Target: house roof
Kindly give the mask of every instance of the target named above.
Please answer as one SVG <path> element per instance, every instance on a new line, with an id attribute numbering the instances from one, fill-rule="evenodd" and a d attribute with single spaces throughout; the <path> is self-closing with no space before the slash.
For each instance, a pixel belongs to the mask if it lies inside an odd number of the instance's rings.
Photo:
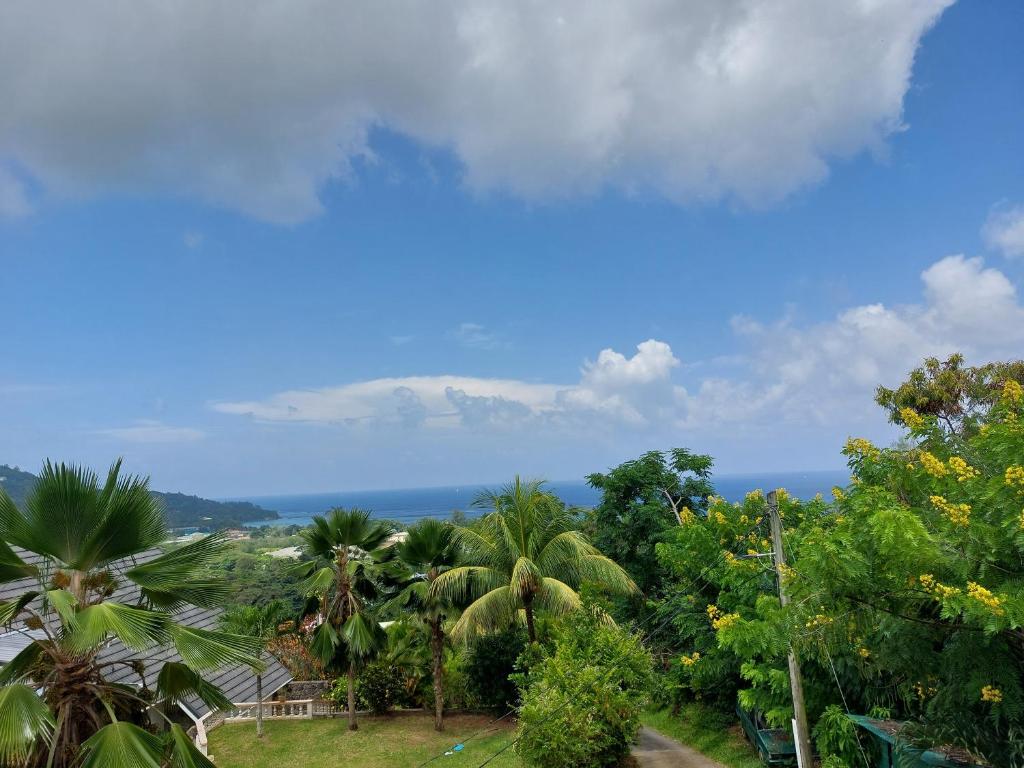
<path id="1" fill-rule="evenodd" d="M 183 661 L 171 643 L 140 651 L 128 649 L 115 637 L 100 652 L 98 658 L 101 663 L 114 662 L 104 676 L 109 682 L 140 685 L 142 681 L 132 665 L 115 663 L 122 661 L 142 662 L 146 687 L 153 688 L 160 670 L 165 662 Z M 256 701 L 256 681 L 252 671 L 244 665 L 233 665 L 205 673 L 204 677 L 222 690 L 225 696 L 234 703 Z M 163 553 L 158 549 L 151 549 L 112 564 L 110 569 L 118 580 L 118 586 L 111 599 L 128 605 L 140 603 L 141 592 L 137 585 L 123 578 L 123 573 L 136 565 L 151 561 Z M 35 639 L 45 637 L 44 633 L 38 630 L 13 629 L 0 635 L 0 664 L 5 664 Z M 216 629 L 222 613 L 221 609 L 187 606 L 172 615 L 176 622 L 198 629 Z M 269 698 L 293 678 L 275 657 L 265 652 L 262 657 L 266 668 L 263 674 L 263 698 Z M 39 586 L 33 578 L 26 578 L 0 584 L 0 601 L 5 601 Z M 200 699 L 193 698 L 184 702 L 184 708 L 197 720 L 211 711 Z M 17 554 L 30 564 L 41 565 L 43 558 L 15 547 Z"/>

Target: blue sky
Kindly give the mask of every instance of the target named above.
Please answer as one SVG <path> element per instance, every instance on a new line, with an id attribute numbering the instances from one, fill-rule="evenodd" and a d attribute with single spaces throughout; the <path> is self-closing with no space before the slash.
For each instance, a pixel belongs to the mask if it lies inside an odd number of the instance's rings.
<path id="1" fill-rule="evenodd" d="M 977 362 L 1024 351 L 1024 310 L 1017 292 L 1024 279 L 1024 8 L 1018 2 L 935 2 L 793 6 L 799 23 L 762 4 L 642 3 L 593 7 L 447 3 L 428 21 L 390 15 L 319 18 L 316 4 L 300 3 L 285 29 L 272 18 L 249 19 L 226 44 L 220 19 L 152 21 L 157 6 L 141 3 L 134 19 L 68 18 L 44 6 L 0 12 L 0 99 L 12 106 L 0 120 L 0 316 L 7 330 L 0 366 L 0 460 L 35 469 L 46 456 L 105 466 L 117 455 L 160 487 L 222 496 L 495 481 L 520 473 L 575 479 L 653 448 L 683 445 L 713 454 L 725 473 L 840 468 L 846 436 L 894 437 L 870 399 L 875 384 L 896 382 L 925 355 L 962 349 Z M 341 55 L 314 36 L 347 18 L 360 32 Z M 423 24 L 466 49 L 436 48 Z M 140 33 L 112 38 L 121 23 Z"/>

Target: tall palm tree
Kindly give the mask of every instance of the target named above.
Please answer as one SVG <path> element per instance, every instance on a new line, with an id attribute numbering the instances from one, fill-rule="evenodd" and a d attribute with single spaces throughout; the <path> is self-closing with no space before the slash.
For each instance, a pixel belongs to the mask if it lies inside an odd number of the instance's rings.
<path id="1" fill-rule="evenodd" d="M 317 599 L 316 611 L 320 623 L 313 635 L 312 650 L 325 666 L 337 670 L 347 670 L 349 729 L 357 730 L 355 707 L 355 676 L 358 665 L 370 657 L 386 640 L 383 630 L 367 608 L 367 603 L 379 596 L 379 586 L 382 575 L 380 564 L 389 557 L 383 546 L 394 531 L 390 524 L 370 519 L 369 512 L 356 509 L 346 510 L 338 508 L 330 511 L 326 516 L 315 516 L 311 525 L 301 533 L 304 543 L 304 552 L 311 560 L 299 564 L 297 571 L 306 578 L 303 591 Z"/>
<path id="2" fill-rule="evenodd" d="M 443 689 L 444 621 L 454 612 L 451 603 L 439 594 L 431 591 L 431 587 L 441 575 L 456 565 L 455 528 L 449 524 L 433 519 L 426 519 L 409 528 L 407 538 L 396 547 L 397 558 L 410 572 L 398 594 L 388 602 L 387 609 L 392 612 L 413 613 L 429 627 L 431 647 L 435 718 L 435 729 L 442 732 L 444 699 Z"/>
<path id="3" fill-rule="evenodd" d="M 226 584 L 203 576 L 203 570 L 224 548 L 223 536 L 210 536 L 139 564 L 134 557 L 168 539 L 162 510 L 148 491 L 148 480 L 121 475 L 118 460 L 101 486 L 95 473 L 78 467 L 46 463 L 22 511 L 0 489 L 0 582 L 22 592 L 0 605 L 0 622 L 31 638 L 25 648 L 0 670 L 0 764 L 128 768 L 141 765 L 213 766 L 195 747 L 185 732 L 162 713 L 165 705 L 196 695 L 212 707 L 230 706 L 221 691 L 204 680 L 200 672 L 233 663 L 259 667 L 259 643 L 248 638 L 177 624 L 173 614 L 185 605 L 215 607 L 226 598 Z M 102 653 L 116 639 L 129 650 L 140 651 L 163 645 L 173 646 L 181 660 L 162 663 L 153 693 L 147 690 L 141 656 Z M 140 674 L 140 688 L 108 681 L 111 671 L 124 665 Z M 166 729 L 159 735 L 144 727 L 148 716 L 164 717 Z"/>
<path id="4" fill-rule="evenodd" d="M 536 641 L 535 612 L 542 609 L 555 614 L 570 612 L 581 604 L 577 589 L 581 583 L 592 582 L 614 593 L 627 594 L 636 592 L 636 586 L 624 570 L 589 543 L 585 535 L 576 529 L 573 516 L 559 499 L 545 490 L 543 480 L 523 481 L 518 477 L 499 491 L 486 491 L 473 504 L 493 510 L 473 526 L 456 528 L 455 539 L 462 552 L 462 564 L 441 573 L 432 584 L 431 595 L 457 602 L 473 599 L 453 628 L 452 635 L 457 638 L 475 630 L 485 630 L 507 626 L 523 611 L 530 641 Z"/>
<path id="5" fill-rule="evenodd" d="M 279 627 L 289 618 L 287 605 L 282 600 L 273 600 L 262 606 L 249 605 L 236 607 L 226 612 L 221 618 L 222 628 L 229 632 L 258 640 L 262 649 L 265 649 L 268 643 L 280 633 Z M 262 670 L 256 670 L 256 697 L 258 703 L 256 717 L 257 738 L 264 738 L 262 680 Z"/>

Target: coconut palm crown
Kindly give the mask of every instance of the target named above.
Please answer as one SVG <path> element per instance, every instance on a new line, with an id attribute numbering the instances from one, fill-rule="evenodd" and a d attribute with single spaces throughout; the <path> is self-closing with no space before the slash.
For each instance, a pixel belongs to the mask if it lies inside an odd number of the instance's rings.
<path id="1" fill-rule="evenodd" d="M 581 604 L 577 590 L 582 583 L 592 583 L 616 594 L 633 594 L 637 587 L 624 570 L 594 547 L 576 527 L 574 516 L 558 498 L 544 489 L 544 481 L 524 481 L 518 477 L 499 491 L 485 491 L 473 504 L 493 510 L 471 527 L 456 527 L 455 539 L 462 552 L 462 564 L 439 575 L 432 585 L 431 593 L 456 602 L 471 601 L 451 631 L 454 638 L 463 638 L 472 632 L 506 627 L 522 613 L 531 642 L 536 640 L 535 614 L 539 609 L 558 615 L 574 610 Z"/>
<path id="2" fill-rule="evenodd" d="M 176 622 L 174 612 L 186 605 L 215 608 L 226 598 L 225 584 L 202 576 L 204 569 L 226 544 L 222 536 L 213 535 L 140 563 L 134 558 L 168 539 L 162 508 L 149 493 L 147 480 L 120 474 L 120 460 L 114 464 L 102 486 L 93 471 L 47 461 L 22 511 L 0 489 L 0 584 L 25 583 L 23 592 L 0 604 L 0 623 L 32 639 L 0 672 L 0 764 L 126 768 L 142 765 L 210 766 L 181 727 L 170 722 L 163 711 L 169 704 L 196 695 L 213 708 L 229 705 L 222 693 L 203 679 L 201 672 L 236 663 L 258 668 L 259 643 L 232 634 L 193 628 Z M 147 689 L 143 655 L 103 654 L 116 641 L 137 653 L 163 645 L 173 646 L 180 660 L 162 663 L 153 692 Z M 107 682 L 111 671 L 125 665 L 138 675 L 139 686 Z"/>

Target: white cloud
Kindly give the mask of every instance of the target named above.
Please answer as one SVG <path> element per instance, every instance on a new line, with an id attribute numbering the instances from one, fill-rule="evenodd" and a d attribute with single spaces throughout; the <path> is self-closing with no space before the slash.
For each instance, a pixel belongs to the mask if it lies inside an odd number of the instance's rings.
<path id="1" fill-rule="evenodd" d="M 922 273 L 924 303 L 890 307 L 875 303 L 842 310 L 832 321 L 802 327 L 787 317 L 773 325 L 763 325 L 747 318 L 734 318 L 733 328 L 749 351 L 750 365 L 743 377 L 704 380 L 688 400 L 682 425 L 705 426 L 729 422 L 774 421 L 831 424 L 879 419 L 879 412 L 871 399 L 878 384 L 895 385 L 926 356 L 944 356 L 960 350 L 973 362 L 1019 357 L 1024 346 L 1024 308 L 1019 301 L 1015 287 L 1001 271 L 984 267 L 982 259 L 953 255 L 938 261 Z"/>
<path id="2" fill-rule="evenodd" d="M 171 426 L 158 421 L 150 420 L 137 420 L 132 426 L 97 430 L 99 435 L 131 443 L 171 443 L 192 442 L 200 440 L 206 436 L 204 431 L 195 428 Z"/>
<path id="3" fill-rule="evenodd" d="M 650 340 L 640 344 L 631 359 L 608 348 L 600 352 L 597 361 L 584 364 L 578 384 L 561 385 L 513 380 L 450 376 L 417 376 L 378 379 L 333 387 L 282 392 L 261 400 L 212 403 L 213 410 L 228 414 L 247 415 L 259 421 L 322 424 L 350 427 L 392 425 L 444 428 L 470 427 L 569 426 L 575 428 L 596 417 L 595 427 L 605 423 L 644 426 L 665 415 L 665 410 L 680 391 L 669 381 L 672 368 L 679 364 L 666 343 Z"/>
<path id="4" fill-rule="evenodd" d="M 877 148 L 899 127 L 917 45 L 952 0 L 866 0 L 834 3 L 817 0 L 618 0 L 599 3 L 444 0 L 412 4 L 303 1 L 254 5 L 244 0 L 78 4 L 41 1 L 3 4 L 0 18 L 0 157 L 9 157 L 52 194 L 75 196 L 127 190 L 190 196 L 274 222 L 295 222 L 320 212 L 319 191 L 328 180 L 348 177 L 354 158 L 373 155 L 367 139 L 376 125 L 454 152 L 464 165 L 464 180 L 472 190 L 505 189 L 531 200 L 593 192 L 605 188 L 662 195 L 680 202 L 733 198 L 760 205 L 825 178 L 830 160 Z"/>
<path id="5" fill-rule="evenodd" d="M 498 335 L 488 330 L 482 325 L 472 322 L 464 322 L 452 330 L 448 334 L 461 345 L 468 348 L 490 350 L 504 345 Z"/>
<path id="6" fill-rule="evenodd" d="M 1015 287 L 1000 270 L 985 267 L 981 259 L 956 255 L 941 259 L 922 272 L 923 296 L 919 303 L 897 306 L 868 304 L 846 308 L 824 323 L 800 324 L 790 312 L 771 325 L 745 317 L 734 317 L 731 323 L 743 356 L 731 356 L 714 364 L 731 375 L 697 375 L 705 366 L 683 366 L 667 343 L 652 339 L 639 344 L 631 357 L 607 348 L 582 366 L 578 383 L 564 384 L 452 376 L 416 376 L 370 380 L 336 387 L 282 392 L 260 400 L 212 404 L 221 413 L 251 416 L 258 421 L 380 428 L 390 426 L 444 430 L 524 430 L 527 435 L 621 435 L 623 429 L 683 442 L 695 433 L 705 437 L 786 424 L 786 428 L 825 425 L 840 429 L 881 424 L 883 417 L 872 398 L 878 384 L 895 385 L 926 356 L 945 356 L 959 350 L 973 362 L 1019 357 L 1024 346 L 1024 310 Z"/>
<path id="7" fill-rule="evenodd" d="M 998 206 L 991 212 L 982 230 L 982 234 L 986 244 L 990 248 L 1000 252 L 1007 258 L 1024 257 L 1024 204 Z"/>

